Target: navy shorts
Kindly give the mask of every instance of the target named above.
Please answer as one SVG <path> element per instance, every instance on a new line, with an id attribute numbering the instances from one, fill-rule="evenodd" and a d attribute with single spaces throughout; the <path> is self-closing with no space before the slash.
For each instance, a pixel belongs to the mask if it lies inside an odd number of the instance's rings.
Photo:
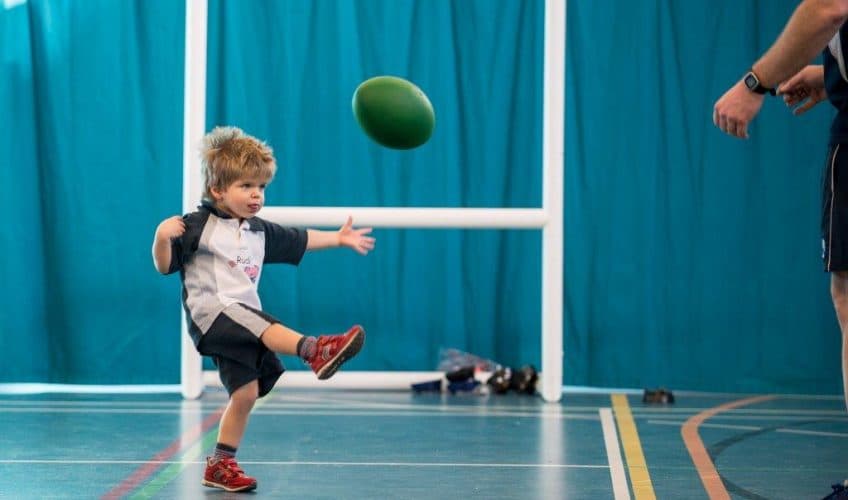
<path id="1" fill-rule="evenodd" d="M 824 171 L 822 186 L 823 193 L 821 226 L 823 263 L 825 272 L 848 271 L 848 146 L 843 150 L 840 144 L 830 146 Z"/>
<path id="2" fill-rule="evenodd" d="M 260 398 L 270 392 L 285 369 L 279 358 L 262 343 L 260 336 L 271 324 L 280 323 L 277 319 L 263 312 L 242 304 L 232 304 L 220 313 L 207 332 L 203 335 L 197 348 L 201 354 L 211 357 L 217 368 L 223 385 L 230 395 L 239 388 L 255 380 L 258 381 Z"/>

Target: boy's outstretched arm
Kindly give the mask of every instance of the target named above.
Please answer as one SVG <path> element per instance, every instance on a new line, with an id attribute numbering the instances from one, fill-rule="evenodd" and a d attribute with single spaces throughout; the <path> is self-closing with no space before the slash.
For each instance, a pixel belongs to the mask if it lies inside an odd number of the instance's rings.
<path id="1" fill-rule="evenodd" d="M 173 216 L 161 222 L 156 230 L 152 249 L 153 260 L 156 268 L 161 274 L 167 274 L 169 270 L 172 258 L 171 245 L 172 239 L 177 238 L 183 235 L 185 231 L 185 224 L 180 216 Z"/>
<path id="2" fill-rule="evenodd" d="M 349 247 L 361 255 L 365 255 L 374 248 L 375 242 L 375 238 L 368 236 L 371 232 L 373 228 L 365 228 L 353 229 L 352 224 L 352 217 L 348 217 L 346 223 L 337 231 L 324 231 L 312 229 L 307 229 L 307 250 L 315 250 L 338 247 Z"/>

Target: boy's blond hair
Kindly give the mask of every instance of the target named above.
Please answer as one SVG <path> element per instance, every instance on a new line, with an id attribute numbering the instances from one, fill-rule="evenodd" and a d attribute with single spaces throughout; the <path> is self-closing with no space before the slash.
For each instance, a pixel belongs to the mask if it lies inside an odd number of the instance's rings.
<path id="1" fill-rule="evenodd" d="M 214 201 L 211 189 L 223 190 L 235 181 L 246 178 L 255 178 L 264 179 L 266 183 L 272 180 L 277 170 L 272 148 L 264 142 L 244 133 L 241 129 L 234 127 L 216 127 L 203 138 L 201 149 L 201 165 L 204 187 L 203 198 L 209 201 Z"/>

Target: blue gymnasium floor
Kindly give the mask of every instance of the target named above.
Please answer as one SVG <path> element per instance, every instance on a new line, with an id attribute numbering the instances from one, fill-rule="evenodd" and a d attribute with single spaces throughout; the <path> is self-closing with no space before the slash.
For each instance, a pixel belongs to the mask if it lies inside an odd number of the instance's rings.
<path id="1" fill-rule="evenodd" d="M 238 456 L 241 465 L 260 482 L 257 491 L 245 495 L 202 487 L 202 458 L 214 446 L 219 413 L 226 400 L 224 393 L 213 389 L 197 401 L 184 401 L 176 394 L 92 395 L 56 394 L 0 396 L 0 426 L 3 430 L 0 498 L 112 498 L 217 499 L 243 498 L 340 499 L 507 499 L 708 498 L 709 471 L 701 464 L 704 482 L 682 437 L 685 427 L 703 441 L 705 455 L 721 477 L 713 498 L 721 498 L 722 490 L 732 498 L 819 499 L 830 491 L 830 484 L 848 477 L 848 459 L 843 451 L 848 435 L 848 418 L 840 397 L 779 396 L 756 399 L 741 395 L 679 394 L 673 406 L 644 406 L 639 395 L 566 393 L 560 404 L 546 404 L 539 397 L 451 395 L 325 390 L 276 390 L 256 408 Z"/>

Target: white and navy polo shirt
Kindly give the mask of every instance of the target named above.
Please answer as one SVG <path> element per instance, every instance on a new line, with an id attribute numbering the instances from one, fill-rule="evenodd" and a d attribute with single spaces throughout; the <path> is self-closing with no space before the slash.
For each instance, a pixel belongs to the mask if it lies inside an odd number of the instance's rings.
<path id="1" fill-rule="evenodd" d="M 172 241 L 172 259 L 167 275 L 180 270 L 183 287 L 182 300 L 188 317 L 189 331 L 196 345 L 222 311 L 229 305 L 240 303 L 261 311 L 258 287 L 263 263 L 288 263 L 297 266 L 305 253 L 307 242 L 307 230 L 296 228 L 286 228 L 258 217 L 240 221 L 204 202 L 196 211 L 183 216 L 186 229 L 182 236 Z"/>
<path id="2" fill-rule="evenodd" d="M 831 145 L 848 142 L 848 65 L 846 65 L 846 56 L 848 56 L 848 22 L 839 29 L 823 52 L 825 87 L 829 101 L 836 107 L 837 113 L 833 120 L 831 127 L 830 140 Z"/>

